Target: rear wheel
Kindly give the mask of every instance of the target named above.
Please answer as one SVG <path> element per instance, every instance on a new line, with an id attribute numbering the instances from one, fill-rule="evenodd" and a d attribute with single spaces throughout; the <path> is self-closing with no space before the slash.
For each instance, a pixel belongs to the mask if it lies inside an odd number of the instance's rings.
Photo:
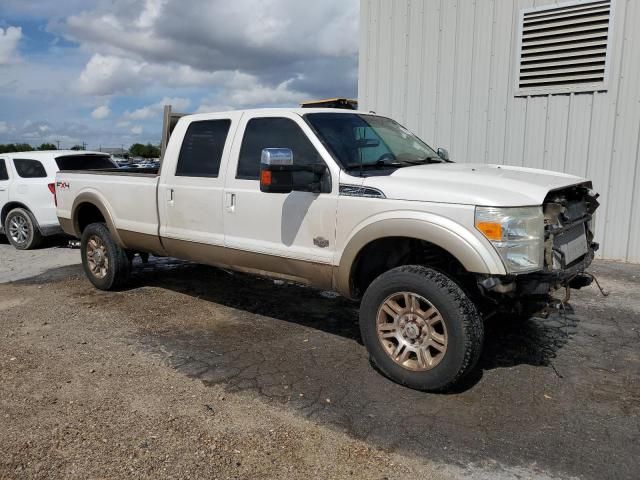
<path id="1" fill-rule="evenodd" d="M 42 236 L 38 228 L 37 223 L 31 212 L 23 208 L 15 208 L 9 212 L 5 220 L 5 232 L 9 241 L 16 249 L 23 250 L 27 250 L 37 248 L 42 242 Z"/>
<path id="2" fill-rule="evenodd" d="M 476 308 L 458 285 L 444 274 L 422 266 L 415 265 L 399 267 L 382 274 L 369 286 L 363 298 L 360 313 L 360 327 L 363 341 L 369 352 L 372 361 L 382 373 L 399 383 L 415 389 L 427 391 L 443 391 L 451 388 L 468 374 L 476 364 L 482 349 L 484 326 Z"/>
<path id="3" fill-rule="evenodd" d="M 93 285 L 102 290 L 115 290 L 124 286 L 130 278 L 131 263 L 126 253 L 114 240 L 105 224 L 99 223 L 93 223 L 86 227 L 82 234 L 81 245 L 81 255 L 83 267 L 86 275 Z"/>

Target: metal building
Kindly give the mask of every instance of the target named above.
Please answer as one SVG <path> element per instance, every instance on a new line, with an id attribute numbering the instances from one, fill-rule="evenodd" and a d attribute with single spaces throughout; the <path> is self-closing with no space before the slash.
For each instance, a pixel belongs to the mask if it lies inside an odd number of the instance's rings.
<path id="1" fill-rule="evenodd" d="M 359 108 L 394 117 L 434 147 L 448 147 L 453 161 L 496 163 L 558 170 L 591 178 L 603 201 L 595 222 L 601 257 L 640 263 L 640 182 L 639 153 L 640 121 L 640 0 L 594 0 L 572 1 L 533 0 L 361 0 L 359 87 Z"/>

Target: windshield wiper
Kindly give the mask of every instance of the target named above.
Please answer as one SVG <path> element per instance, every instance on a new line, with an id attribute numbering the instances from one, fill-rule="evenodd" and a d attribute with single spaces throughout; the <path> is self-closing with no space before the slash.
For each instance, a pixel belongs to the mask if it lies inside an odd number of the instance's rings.
<path id="1" fill-rule="evenodd" d="M 444 163 L 443 159 L 439 157 L 438 157 L 429 156 L 418 160 L 402 160 L 405 162 L 412 165 L 418 165 L 436 163 Z"/>
<path id="2" fill-rule="evenodd" d="M 409 162 L 394 162 L 390 163 L 386 162 L 379 162 L 371 164 L 354 164 L 346 166 L 345 169 L 348 171 L 364 169 L 371 169 L 394 168 L 399 168 L 407 165 Z"/>

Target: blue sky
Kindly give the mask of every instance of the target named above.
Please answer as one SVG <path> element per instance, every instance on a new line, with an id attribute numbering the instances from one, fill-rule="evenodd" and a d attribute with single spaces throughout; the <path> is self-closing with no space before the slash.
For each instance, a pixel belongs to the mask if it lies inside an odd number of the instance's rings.
<path id="1" fill-rule="evenodd" d="M 135 142 L 159 142 L 162 105 L 170 102 L 176 109 L 187 112 L 213 111 L 264 106 L 290 106 L 306 99 L 357 95 L 358 0 L 297 1 L 293 0 L 236 0 L 232 2 L 216 0 L 61 0 L 3 0 L 0 4 L 0 143 L 23 142 L 34 144 L 59 141 L 62 149 L 85 141 L 89 147 L 130 145 Z"/>

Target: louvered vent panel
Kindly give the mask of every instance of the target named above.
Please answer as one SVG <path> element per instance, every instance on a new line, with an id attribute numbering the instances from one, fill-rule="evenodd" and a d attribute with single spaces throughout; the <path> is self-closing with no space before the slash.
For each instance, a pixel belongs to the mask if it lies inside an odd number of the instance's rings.
<path id="1" fill-rule="evenodd" d="M 570 88 L 604 83 L 611 12 L 611 0 L 604 0 L 540 9 L 525 12 L 523 16 L 519 76 L 518 86 L 521 91 L 534 90 L 572 90 Z"/>

